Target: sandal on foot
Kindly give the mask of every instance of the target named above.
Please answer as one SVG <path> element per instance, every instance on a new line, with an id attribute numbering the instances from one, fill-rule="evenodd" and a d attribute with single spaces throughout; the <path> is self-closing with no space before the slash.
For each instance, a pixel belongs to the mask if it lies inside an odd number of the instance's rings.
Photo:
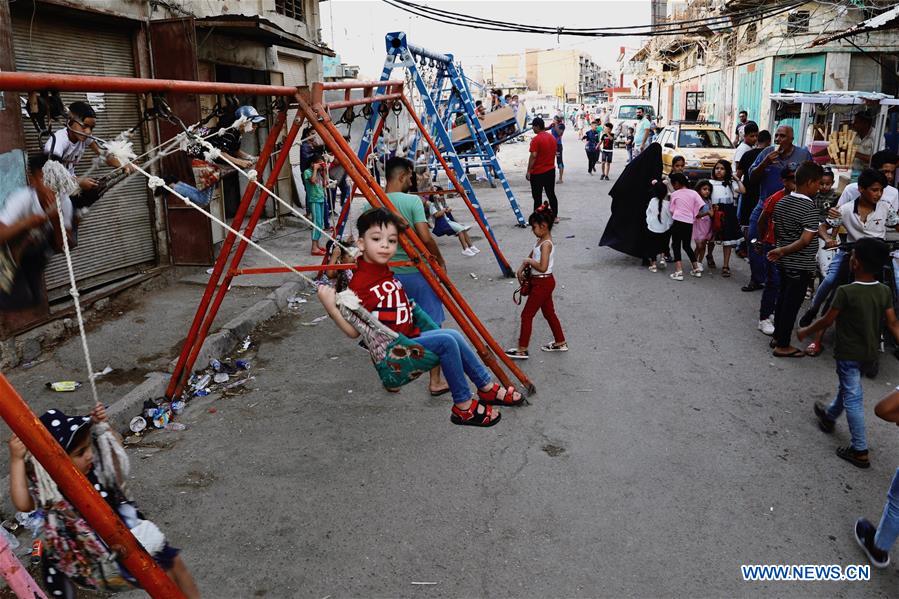
<path id="1" fill-rule="evenodd" d="M 658 267 L 654 265 L 652 265 L 648 267 L 648 270 L 653 273 L 658 272 Z"/>
<path id="2" fill-rule="evenodd" d="M 541 350 L 547 352 L 565 352 L 569 351 L 569 349 L 566 342 L 558 343 L 552 342 L 541 346 Z"/>
<path id="3" fill-rule="evenodd" d="M 450 392 L 450 388 L 449 387 L 436 391 L 434 391 L 429 389 L 429 392 L 432 397 L 438 397 L 446 394 Z"/>
<path id="4" fill-rule="evenodd" d="M 692 276 L 697 278 L 701 278 L 702 276 L 702 270 L 698 269 L 691 269 L 690 274 Z"/>
<path id="5" fill-rule="evenodd" d="M 494 411 L 492 406 L 479 403 L 477 399 L 472 399 L 470 407 L 466 410 L 462 410 L 453 405 L 451 413 L 451 423 L 458 425 L 464 425 L 484 427 L 489 427 L 495 425 L 501 419 L 501 415 L 498 411 Z"/>
<path id="6" fill-rule="evenodd" d="M 505 354 L 511 358 L 520 360 L 524 360 L 529 358 L 528 350 L 519 350 L 516 348 L 510 348 L 505 351 Z"/>
<path id="7" fill-rule="evenodd" d="M 723 267 L 721 270 L 721 276 L 724 278 L 729 278 L 731 275 L 731 271 L 729 267 Z"/>
<path id="8" fill-rule="evenodd" d="M 807 347 L 805 351 L 806 355 L 812 357 L 816 357 L 822 353 L 824 349 L 823 345 L 816 342 L 811 342 Z"/>
<path id="9" fill-rule="evenodd" d="M 501 399 L 498 395 L 500 390 L 503 389 L 499 384 L 494 383 L 491 389 L 487 391 L 478 390 L 477 394 L 482 403 L 486 405 L 492 405 L 515 406 L 521 405 L 525 400 L 524 396 L 517 392 L 513 386 L 509 386 L 505 388 L 505 393 Z M 518 396 L 517 400 L 515 397 L 516 393 Z"/>
<path id="10" fill-rule="evenodd" d="M 870 463 L 867 450 L 861 451 L 853 449 L 851 446 L 837 448 L 836 453 L 837 456 L 847 461 L 858 468 L 866 469 L 870 467 Z"/>

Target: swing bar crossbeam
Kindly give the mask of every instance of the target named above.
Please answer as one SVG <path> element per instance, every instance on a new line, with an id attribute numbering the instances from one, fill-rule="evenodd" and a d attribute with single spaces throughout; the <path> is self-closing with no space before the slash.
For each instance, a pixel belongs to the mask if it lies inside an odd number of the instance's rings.
<path id="1" fill-rule="evenodd" d="M 309 92 L 293 87 L 231 83 L 69 75 L 46 73 L 1 72 L 0 91 L 83 91 L 136 93 L 240 94 L 284 97 L 288 107 L 300 107 L 282 145 L 292 146 L 304 121 L 311 125 L 331 149 L 358 189 L 372 206 L 382 206 L 397 211 L 360 160 L 366 157 L 371 145 L 357 156 L 330 119 L 330 110 L 373 104 L 374 114 L 379 119 L 369 143 L 376 141 L 384 126 L 384 120 L 376 108 L 383 102 L 399 103 L 407 110 L 449 177 L 454 189 L 445 193 L 458 193 L 475 217 L 507 275 L 511 272 L 488 225 L 481 217 L 480 207 L 469 198 L 470 192 L 438 150 L 437 145 L 403 91 L 404 82 L 385 77 L 379 81 L 352 81 L 315 83 Z M 240 269 L 240 263 L 249 244 L 229 230 L 226 236 L 186 338 L 165 395 L 171 399 L 181 394 L 233 278 L 240 275 L 284 272 L 286 268 Z M 496 355 L 530 392 L 534 391 L 533 383 L 506 355 L 421 241 L 411 230 L 400 236 L 413 264 L 417 266 L 490 368 L 506 386 L 512 381 L 496 360 Z M 277 157 L 261 190 L 258 185 L 248 185 L 232 221 L 232 228 L 250 238 L 262 215 L 266 200 L 288 158 L 288 152 L 275 152 L 275 143 L 285 125 L 286 111 L 279 110 L 254 168 L 261 173 L 276 153 Z M 324 102 L 324 91 L 344 90 L 344 100 L 335 102 Z M 339 220 L 341 230 L 349 213 L 348 201 Z M 352 91 L 362 91 L 362 98 L 350 98 Z M 324 265 L 302 268 L 307 271 L 323 269 Z"/>
<path id="2" fill-rule="evenodd" d="M 311 266 L 307 265 L 292 266 L 291 268 L 283 267 L 258 267 L 238 269 L 230 271 L 230 274 L 234 276 L 245 275 L 274 274 L 285 274 L 296 271 L 305 272 L 319 272 L 323 270 L 357 270 L 357 264 L 333 264 L 328 266 L 318 265 Z M 416 263 L 409 261 L 397 261 L 395 262 L 389 262 L 387 266 L 394 267 L 416 266 Z"/>

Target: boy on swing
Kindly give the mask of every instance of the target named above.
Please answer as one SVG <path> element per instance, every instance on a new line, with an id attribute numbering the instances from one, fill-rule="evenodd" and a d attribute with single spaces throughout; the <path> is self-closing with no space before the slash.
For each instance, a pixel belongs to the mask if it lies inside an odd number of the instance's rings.
<path id="1" fill-rule="evenodd" d="M 500 420 L 500 412 L 493 410 L 493 405 L 518 406 L 525 400 L 513 387 L 504 388 L 493 382 L 486 368 L 460 333 L 450 329 L 438 329 L 406 295 L 402 285 L 394 276 L 388 264 L 396 253 L 400 233 L 405 227 L 395 215 L 382 207 L 365 212 L 357 221 L 358 236 L 357 245 L 361 251 L 358 267 L 348 287 L 357 295 L 363 308 L 371 313 L 386 327 L 411 339 L 439 357 L 439 364 L 450 387 L 453 400 L 451 420 L 454 424 L 487 427 L 492 426 Z M 319 286 L 318 296 L 329 315 L 348 337 L 357 338 L 361 333 L 343 317 L 337 305 L 335 289 L 328 286 Z M 467 378 L 477 385 L 477 397 L 472 397 Z"/>

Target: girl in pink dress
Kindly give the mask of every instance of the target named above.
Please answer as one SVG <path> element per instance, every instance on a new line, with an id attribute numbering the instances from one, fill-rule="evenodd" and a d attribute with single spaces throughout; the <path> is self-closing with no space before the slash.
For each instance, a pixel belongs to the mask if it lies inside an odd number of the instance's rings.
<path id="1" fill-rule="evenodd" d="M 702 198 L 705 201 L 708 211 L 697 218 L 694 224 L 692 237 L 696 247 L 695 252 L 700 271 L 703 271 L 702 261 L 706 254 L 707 248 L 709 243 L 714 243 L 713 238 L 712 224 L 710 215 L 712 207 L 711 203 L 712 185 L 709 180 L 701 180 L 696 185 L 694 189 Z"/>

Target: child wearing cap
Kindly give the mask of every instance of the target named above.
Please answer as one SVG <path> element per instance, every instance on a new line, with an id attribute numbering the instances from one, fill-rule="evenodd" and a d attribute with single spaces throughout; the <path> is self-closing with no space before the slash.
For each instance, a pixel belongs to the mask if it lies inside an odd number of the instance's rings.
<path id="1" fill-rule="evenodd" d="M 107 591 L 137 586 L 136 581 L 117 563 L 109 560 L 110 551 L 86 521 L 59 491 L 44 469 L 28 452 L 22 441 L 13 435 L 9 441 L 10 463 L 10 496 L 13 506 L 21 512 L 43 511 L 46 519 L 43 529 L 45 544 L 42 565 L 45 584 L 53 597 L 76 599 L 76 586 Z M 169 545 L 157 527 L 145 519 L 119 486 L 103 484 L 94 463 L 94 426 L 107 422 L 104 406 L 98 404 L 88 416 L 70 417 L 58 410 L 49 410 L 39 418 L 56 441 L 62 446 L 74 464 L 140 541 L 188 598 L 200 598 L 196 584 L 179 555 L 179 550 Z"/>

